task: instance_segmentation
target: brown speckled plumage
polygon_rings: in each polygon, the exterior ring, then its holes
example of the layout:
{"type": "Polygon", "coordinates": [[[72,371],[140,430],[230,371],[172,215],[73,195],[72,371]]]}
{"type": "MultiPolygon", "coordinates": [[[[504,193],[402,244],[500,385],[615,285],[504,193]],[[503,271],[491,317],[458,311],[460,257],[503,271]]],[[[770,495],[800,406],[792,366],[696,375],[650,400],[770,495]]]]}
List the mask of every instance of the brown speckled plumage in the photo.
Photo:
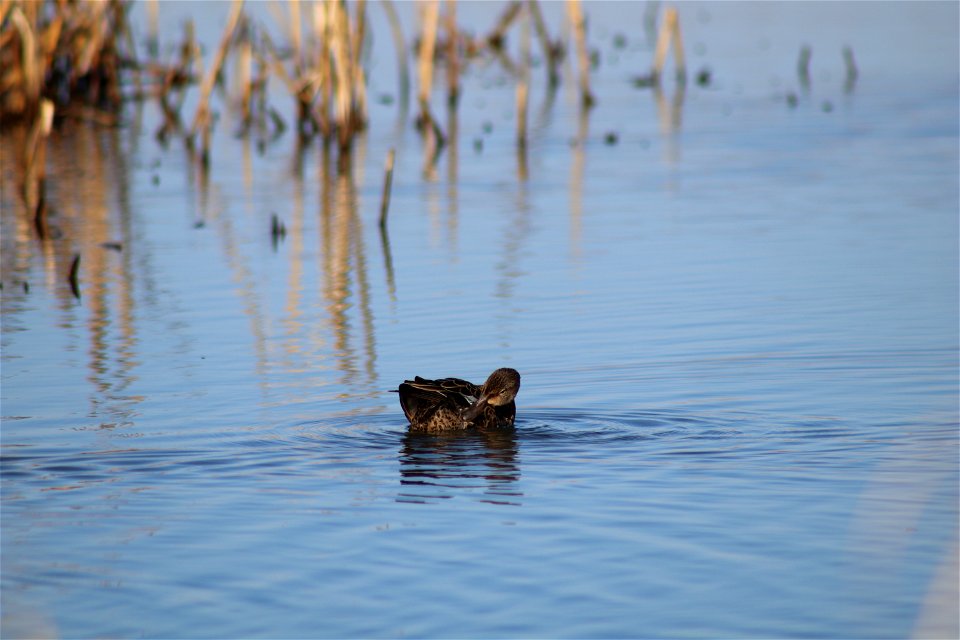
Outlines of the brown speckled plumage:
{"type": "Polygon", "coordinates": [[[502,368],[493,372],[482,386],[457,378],[445,378],[434,380],[425,379],[418,376],[399,385],[400,403],[412,429],[427,431],[445,431],[475,428],[508,427],[514,424],[516,409],[514,400],[520,387],[520,376],[514,369],[502,368]]]}

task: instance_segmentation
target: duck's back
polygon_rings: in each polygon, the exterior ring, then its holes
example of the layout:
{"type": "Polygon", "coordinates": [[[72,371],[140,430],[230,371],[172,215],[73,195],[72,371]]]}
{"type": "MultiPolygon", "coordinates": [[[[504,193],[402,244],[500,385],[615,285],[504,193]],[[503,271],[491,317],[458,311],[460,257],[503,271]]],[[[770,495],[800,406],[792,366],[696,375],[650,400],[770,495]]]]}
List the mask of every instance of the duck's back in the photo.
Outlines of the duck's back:
{"type": "Polygon", "coordinates": [[[462,429],[467,426],[461,416],[461,412],[475,403],[480,393],[480,387],[462,379],[448,378],[429,380],[418,376],[413,380],[407,380],[399,386],[400,404],[412,427],[421,429],[436,430],[462,429]]]}

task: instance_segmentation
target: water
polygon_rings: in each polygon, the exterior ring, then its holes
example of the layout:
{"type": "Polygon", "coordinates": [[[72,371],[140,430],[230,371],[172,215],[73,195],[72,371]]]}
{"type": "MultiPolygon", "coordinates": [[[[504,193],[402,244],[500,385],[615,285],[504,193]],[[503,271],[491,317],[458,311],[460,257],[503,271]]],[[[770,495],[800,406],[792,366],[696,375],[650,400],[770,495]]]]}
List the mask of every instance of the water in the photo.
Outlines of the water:
{"type": "MultiPolygon", "coordinates": [[[[209,178],[197,173],[177,141],[164,148],[152,137],[161,120],[154,105],[128,109],[121,130],[70,125],[52,140],[50,190],[58,239],[38,243],[14,193],[9,153],[3,153],[2,572],[3,636],[205,637],[634,637],[659,636],[948,637],[957,635],[958,437],[958,42],[956,4],[683,4],[679,9],[692,69],[711,67],[712,85],[656,95],[630,86],[651,58],[641,27],[644,5],[590,3],[591,42],[601,52],[596,109],[583,122],[568,78],[551,103],[536,72],[526,167],[514,152],[513,84],[497,65],[475,66],[467,76],[454,145],[425,171],[421,143],[394,106],[371,101],[371,132],[359,143],[352,178],[340,176],[315,145],[298,154],[290,134],[258,151],[254,140],[236,140],[230,112],[221,112],[209,178]],[[451,437],[409,434],[391,388],[413,374],[481,379],[502,364],[523,374],[516,431],[451,437]],[[376,228],[384,158],[390,147],[398,148],[387,246],[376,228]],[[794,65],[801,43],[814,49],[809,91],[799,86],[794,65]],[[851,45],[861,72],[854,87],[845,87],[840,49],[851,45]],[[65,278],[74,253],[81,253],[81,299],[73,299],[65,278]],[[275,247],[268,232],[275,211],[289,234],[275,247]]],[[[373,57],[370,95],[397,91],[390,54],[373,57]]],[[[462,4],[459,18],[484,33],[498,6],[462,4]]],[[[198,30],[214,43],[224,4],[198,10],[198,30]]],[[[378,7],[370,7],[376,50],[391,47],[378,7]]],[[[560,4],[544,7],[555,33],[561,20],[560,4]]]]}

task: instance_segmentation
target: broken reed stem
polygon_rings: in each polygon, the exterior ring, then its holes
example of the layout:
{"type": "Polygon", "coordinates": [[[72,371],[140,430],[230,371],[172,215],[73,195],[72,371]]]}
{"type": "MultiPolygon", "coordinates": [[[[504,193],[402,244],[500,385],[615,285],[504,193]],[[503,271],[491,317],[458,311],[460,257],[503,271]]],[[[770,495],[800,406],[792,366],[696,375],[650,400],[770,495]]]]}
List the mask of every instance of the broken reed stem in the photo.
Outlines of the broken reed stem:
{"type": "Polygon", "coordinates": [[[552,88],[557,86],[559,82],[559,74],[557,69],[558,57],[557,53],[550,40],[538,1],[536,0],[528,0],[527,4],[529,13],[535,27],[543,52],[544,58],[547,64],[548,78],[548,86],[552,88]]]}
{"type": "Polygon", "coordinates": [[[505,39],[505,34],[511,23],[517,16],[522,6],[521,0],[512,0],[504,10],[494,28],[486,39],[489,46],[494,49],[498,50],[502,49],[505,39]]]}
{"type": "Polygon", "coordinates": [[[328,2],[322,2],[314,5],[314,32],[318,48],[316,59],[316,69],[318,77],[319,95],[319,121],[320,133],[325,141],[329,140],[332,133],[329,111],[333,93],[333,75],[330,48],[331,32],[330,7],[328,2]]]}
{"type": "Polygon", "coordinates": [[[288,28],[294,62],[294,72],[297,77],[301,76],[303,71],[304,63],[302,48],[300,5],[299,0],[289,0],[288,4],[289,8],[289,21],[288,28]]]}
{"type": "Polygon", "coordinates": [[[10,20],[19,33],[21,44],[21,65],[22,83],[26,110],[28,111],[33,105],[37,105],[40,93],[40,81],[42,76],[38,58],[33,26],[18,5],[10,12],[10,20]]]}
{"type": "Polygon", "coordinates": [[[528,9],[521,18],[521,43],[519,74],[516,97],[517,103],[517,143],[521,150],[525,149],[527,142],[527,122],[530,69],[530,18],[528,9]]]}
{"type": "Polygon", "coordinates": [[[146,4],[148,28],[147,47],[148,52],[151,58],[156,59],[159,53],[159,38],[158,31],[159,9],[159,0],[147,0],[146,4]]]}
{"type": "Polygon", "coordinates": [[[585,20],[581,11],[580,0],[568,0],[568,13],[570,22],[573,29],[577,52],[581,95],[581,107],[590,108],[595,104],[595,100],[590,90],[589,75],[590,64],[586,41],[586,27],[585,20]]]}
{"type": "Polygon", "coordinates": [[[401,25],[394,6],[392,0],[381,0],[381,4],[386,15],[388,23],[390,27],[396,51],[396,56],[400,81],[399,94],[399,101],[401,105],[406,105],[409,98],[410,88],[410,80],[408,64],[408,54],[404,36],[401,25]]]}
{"type": "Polygon", "coordinates": [[[652,76],[655,85],[659,85],[666,59],[668,48],[672,45],[675,62],[677,80],[681,83],[685,82],[686,76],[685,60],[678,16],[675,8],[669,7],[665,11],[657,38],[652,76]]]}
{"type": "Polygon", "coordinates": [[[24,149],[24,155],[22,159],[24,170],[23,195],[27,208],[35,217],[35,224],[40,236],[45,237],[46,226],[44,217],[44,209],[42,205],[45,174],[45,162],[46,142],[52,127],[55,108],[53,102],[47,99],[42,99],[24,149]]]}
{"type": "Polygon", "coordinates": [[[392,179],[395,157],[395,149],[391,148],[387,155],[385,167],[385,175],[381,201],[379,224],[381,230],[385,230],[392,186],[392,179]]]}
{"type": "Polygon", "coordinates": [[[365,12],[366,6],[363,0],[357,4],[357,11],[353,30],[351,30],[350,17],[344,4],[335,0],[328,0],[327,4],[331,12],[329,19],[332,30],[332,37],[329,41],[332,52],[334,85],[334,100],[337,132],[341,151],[349,150],[354,135],[366,124],[366,93],[363,69],[360,63],[360,47],[366,27],[365,12]]]}
{"type": "Polygon", "coordinates": [[[660,25],[657,38],[656,43],[653,67],[651,73],[654,80],[654,84],[658,84],[665,64],[672,34],[668,19],[666,15],[660,25]]]}
{"type": "Polygon", "coordinates": [[[251,40],[249,23],[244,18],[240,31],[240,36],[238,40],[235,67],[236,83],[240,93],[239,102],[242,119],[242,125],[245,131],[251,126],[253,118],[252,114],[253,72],[253,48],[251,40]]]}
{"type": "Polygon", "coordinates": [[[200,90],[200,97],[191,130],[190,137],[201,134],[203,142],[202,151],[202,157],[205,165],[209,159],[209,137],[212,120],[209,107],[210,97],[217,78],[224,63],[235,30],[239,22],[243,6],[243,0],[234,0],[231,9],[223,35],[214,61],[204,78],[200,90]]]}
{"type": "Polygon", "coordinates": [[[429,0],[423,5],[423,30],[420,43],[419,58],[419,88],[418,99],[421,112],[421,119],[427,126],[434,121],[430,114],[429,101],[432,85],[433,68],[439,8],[439,0],[429,0]]]}
{"type": "Polygon", "coordinates": [[[365,72],[361,60],[363,43],[366,33],[366,0],[358,0],[356,4],[353,37],[353,66],[354,72],[352,86],[355,93],[351,113],[351,137],[355,132],[365,128],[367,120],[367,105],[365,72]]]}
{"type": "MultiPolygon", "coordinates": [[[[135,46],[133,33],[125,13],[127,7],[123,5],[119,5],[116,9],[116,13],[119,14],[115,19],[115,23],[121,28],[123,33],[126,52],[129,57],[129,63],[136,72],[132,74],[134,83],[135,93],[138,96],[143,95],[142,79],[140,71],[143,68],[137,55],[135,46]]],[[[119,97],[119,68],[116,72],[116,80],[118,95],[119,97]]]]}
{"type": "Polygon", "coordinates": [[[459,78],[458,33],[456,22],[456,0],[446,0],[446,11],[445,30],[447,34],[447,61],[448,106],[456,108],[459,98],[460,91],[459,78]]]}
{"type": "Polygon", "coordinates": [[[351,53],[349,25],[349,20],[344,6],[336,0],[327,0],[333,14],[332,19],[332,36],[331,47],[333,52],[335,96],[335,119],[339,143],[341,150],[348,149],[352,135],[351,125],[352,105],[351,87],[354,79],[353,64],[351,53]]]}
{"type": "Polygon", "coordinates": [[[667,10],[667,15],[672,15],[673,45],[673,51],[676,70],[675,71],[677,83],[684,84],[686,79],[686,68],[683,44],[679,18],[676,9],[672,8],[667,10]]]}
{"type": "Polygon", "coordinates": [[[527,119],[528,103],[529,83],[524,77],[518,82],[517,89],[517,117],[518,121],[517,136],[517,144],[521,147],[526,147],[527,141],[527,119]]]}

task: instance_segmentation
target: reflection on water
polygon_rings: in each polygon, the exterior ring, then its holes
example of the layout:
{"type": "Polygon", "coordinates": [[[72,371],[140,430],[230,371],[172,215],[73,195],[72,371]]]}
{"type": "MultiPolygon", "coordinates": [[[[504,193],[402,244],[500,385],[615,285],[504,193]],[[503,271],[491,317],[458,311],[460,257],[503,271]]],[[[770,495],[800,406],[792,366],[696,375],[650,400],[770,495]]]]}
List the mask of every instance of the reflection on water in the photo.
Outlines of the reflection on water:
{"type": "Polygon", "coordinates": [[[658,85],[652,88],[652,94],[656,106],[660,128],[664,141],[664,161],[673,164],[681,160],[680,154],[681,150],[678,139],[682,123],[682,112],[686,91],[686,83],[677,83],[673,90],[673,95],[668,99],[662,87],[658,85]]]}
{"type": "Polygon", "coordinates": [[[479,432],[432,434],[410,431],[404,435],[399,453],[401,487],[396,500],[403,502],[433,502],[473,491],[483,491],[481,501],[502,504],[521,505],[522,493],[513,486],[520,478],[517,434],[515,429],[492,429],[479,432]]]}
{"type": "MultiPolygon", "coordinates": [[[[22,178],[15,153],[0,153],[0,173],[3,183],[3,229],[0,262],[5,288],[2,298],[4,329],[18,325],[17,316],[26,306],[30,288],[44,287],[53,298],[59,326],[70,331],[79,330],[87,334],[86,346],[77,349],[84,354],[86,374],[91,390],[89,414],[100,417],[102,427],[128,426],[142,396],[127,393],[135,379],[141,339],[134,321],[137,296],[152,293],[155,285],[151,277],[148,254],[130,250],[135,243],[134,213],[130,201],[132,187],[126,145],[136,144],[125,131],[70,122],[49,138],[49,160],[71,159],[47,170],[52,174],[47,185],[45,239],[40,239],[14,187],[22,178]],[[67,282],[70,267],[75,255],[80,255],[81,300],[75,300],[67,282]]],[[[19,147],[22,130],[4,131],[2,146],[7,149],[19,147]]]]}
{"type": "MultiPolygon", "coordinates": [[[[176,318],[185,312],[183,291],[205,286],[202,268],[192,282],[171,282],[161,263],[175,256],[180,271],[196,256],[189,234],[214,236],[230,286],[247,321],[256,371],[264,390],[277,367],[295,372],[318,367],[317,351],[330,345],[331,366],[342,373],[341,382],[366,393],[377,393],[376,349],[364,231],[358,212],[356,176],[363,180],[364,144],[357,145],[355,166],[337,167],[328,148],[322,148],[317,180],[304,180],[302,159],[286,177],[291,197],[289,208],[274,201],[269,208],[245,212],[262,219],[278,212],[289,231],[282,256],[289,261],[283,313],[279,323],[286,337],[276,340],[269,300],[275,292],[259,278],[249,257],[250,221],[239,217],[230,187],[188,152],[178,158],[144,160],[136,155],[142,106],[130,114],[135,126],[132,145],[130,131],[78,122],[67,125],[50,138],[46,239],[39,239],[27,212],[13,188],[22,178],[15,154],[1,154],[3,182],[2,299],[5,328],[11,330],[41,284],[55,297],[60,325],[85,336],[84,365],[92,389],[90,414],[102,416],[102,427],[129,426],[142,395],[126,393],[144,360],[141,353],[145,318],[156,318],[182,354],[191,348],[190,327],[176,318]],[[178,219],[176,209],[145,213],[131,183],[148,175],[162,202],[188,205],[186,216],[178,219]],[[313,280],[306,267],[305,252],[315,258],[325,317],[317,317],[313,296],[305,295],[313,280]],[[160,216],[181,227],[179,237],[150,235],[160,216]],[[79,301],[72,295],[67,278],[74,256],[80,255],[79,301]],[[316,202],[316,224],[307,220],[306,202],[316,202]],[[164,166],[165,161],[183,170],[179,175],[164,166]],[[316,228],[318,242],[306,237],[316,228]],[[319,187],[317,196],[307,192],[319,187]]],[[[259,198],[251,166],[250,138],[238,142],[243,150],[242,188],[246,199],[259,198]]],[[[386,278],[393,289],[388,239],[383,237],[386,278]]],[[[21,130],[4,131],[4,148],[17,146],[21,130]]]]}
{"type": "MultiPolygon", "coordinates": [[[[714,73],[711,85],[636,90],[628,80],[649,67],[649,49],[622,25],[643,25],[644,6],[591,4],[590,44],[598,50],[594,109],[580,109],[573,81],[552,92],[532,73],[533,115],[525,157],[517,154],[512,77],[495,63],[473,66],[444,122],[448,142],[437,152],[413,130],[406,108],[371,104],[371,127],[345,163],[335,149],[286,136],[234,138],[230,110],[222,112],[208,168],[181,147],[175,135],[155,140],[165,116],[156,104],[130,105],[121,129],[68,120],[49,140],[48,235],[41,239],[17,196],[16,131],[0,132],[0,306],[2,310],[2,635],[55,633],[66,636],[338,636],[905,636],[919,628],[956,636],[958,283],[956,62],[937,54],[957,45],[937,25],[956,25],[956,4],[870,5],[868,22],[858,5],[730,4],[679,8],[688,42],[714,73]],[[408,433],[392,387],[415,374],[476,379],[498,366],[515,366],[524,376],[516,430],[442,435],[408,433]],[[384,157],[397,150],[387,234],[376,228],[384,157]],[[797,89],[796,41],[812,37],[809,85],[797,89]],[[844,82],[841,48],[849,43],[863,69],[854,87],[844,82]],[[75,255],[81,255],[78,300],[66,280],[75,255]],[[878,23],[899,30],[897,52],[878,23]],[[283,238],[270,234],[273,215],[287,228],[283,238]],[[217,605],[183,609],[185,600],[217,605]]],[[[396,83],[371,74],[371,91],[392,91],[396,83]]],[[[488,6],[457,3],[461,17],[488,6]]]]}

